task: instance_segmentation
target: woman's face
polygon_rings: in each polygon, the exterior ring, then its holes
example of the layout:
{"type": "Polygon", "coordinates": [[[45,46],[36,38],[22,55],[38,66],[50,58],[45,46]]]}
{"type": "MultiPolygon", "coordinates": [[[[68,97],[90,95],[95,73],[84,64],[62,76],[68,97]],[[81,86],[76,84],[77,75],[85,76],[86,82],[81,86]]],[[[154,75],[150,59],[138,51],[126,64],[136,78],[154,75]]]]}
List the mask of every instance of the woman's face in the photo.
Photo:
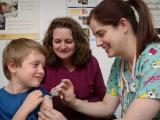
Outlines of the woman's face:
{"type": "Polygon", "coordinates": [[[125,46],[124,47],[125,41],[124,32],[124,28],[120,25],[116,26],[118,27],[114,27],[111,25],[103,25],[98,22],[94,19],[92,18],[90,22],[90,24],[92,31],[96,38],[96,43],[98,47],[102,47],[108,55],[108,57],[110,57],[121,56],[125,46]]]}
{"type": "Polygon", "coordinates": [[[53,35],[53,40],[52,45],[53,43],[53,49],[55,53],[62,61],[67,60],[71,60],[72,57],[75,51],[75,43],[73,39],[72,32],[70,29],[66,28],[56,28],[55,30],[54,28],[53,35]]]}

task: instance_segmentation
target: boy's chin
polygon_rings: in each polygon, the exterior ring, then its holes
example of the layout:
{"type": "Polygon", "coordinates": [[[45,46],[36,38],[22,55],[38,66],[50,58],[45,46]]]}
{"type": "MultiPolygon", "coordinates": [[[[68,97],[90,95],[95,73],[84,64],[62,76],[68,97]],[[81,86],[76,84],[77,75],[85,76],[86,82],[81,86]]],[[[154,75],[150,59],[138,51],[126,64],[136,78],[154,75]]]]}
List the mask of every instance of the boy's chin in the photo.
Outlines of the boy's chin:
{"type": "Polygon", "coordinates": [[[40,83],[36,83],[31,85],[33,86],[31,87],[39,87],[40,85],[40,83]]]}

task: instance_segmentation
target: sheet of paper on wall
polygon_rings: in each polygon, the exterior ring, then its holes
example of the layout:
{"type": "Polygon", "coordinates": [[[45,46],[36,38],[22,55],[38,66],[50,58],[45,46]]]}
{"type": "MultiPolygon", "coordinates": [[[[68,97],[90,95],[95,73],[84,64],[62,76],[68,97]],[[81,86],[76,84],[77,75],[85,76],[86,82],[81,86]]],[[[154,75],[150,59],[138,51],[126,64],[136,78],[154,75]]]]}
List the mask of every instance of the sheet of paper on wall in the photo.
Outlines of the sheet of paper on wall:
{"type": "Polygon", "coordinates": [[[151,11],[152,17],[153,15],[154,26],[156,30],[157,33],[160,34],[160,0],[144,0],[148,6],[151,11]]]}
{"type": "Polygon", "coordinates": [[[92,32],[90,28],[87,24],[87,18],[91,10],[98,4],[103,0],[67,0],[67,15],[73,18],[80,23],[80,24],[84,30],[84,31],[89,38],[90,40],[94,40],[95,42],[95,37],[92,32]]]}
{"type": "Polygon", "coordinates": [[[39,15],[40,7],[39,9],[40,1],[38,0],[0,0],[0,2],[4,2],[8,4],[10,9],[7,13],[3,13],[3,17],[5,18],[5,24],[3,28],[4,29],[0,29],[0,40],[6,40],[15,39],[20,37],[24,37],[32,39],[39,39],[39,15]]]}

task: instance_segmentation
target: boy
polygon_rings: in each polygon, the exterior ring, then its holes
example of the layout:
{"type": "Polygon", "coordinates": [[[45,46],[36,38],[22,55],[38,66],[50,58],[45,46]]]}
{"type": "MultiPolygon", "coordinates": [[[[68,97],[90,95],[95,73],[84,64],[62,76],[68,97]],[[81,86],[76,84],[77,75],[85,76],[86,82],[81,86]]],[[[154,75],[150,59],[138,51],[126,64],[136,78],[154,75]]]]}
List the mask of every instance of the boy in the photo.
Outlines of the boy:
{"type": "Polygon", "coordinates": [[[12,40],[5,48],[3,52],[3,70],[6,77],[9,81],[8,85],[0,89],[0,119],[3,120],[37,120],[38,118],[39,105],[41,104],[41,108],[49,107],[52,108],[52,101],[48,95],[50,94],[44,89],[45,88],[39,87],[40,83],[44,76],[44,68],[43,70],[45,63],[45,51],[41,44],[35,41],[28,39],[24,38],[20,38],[18,39],[12,40]]]}

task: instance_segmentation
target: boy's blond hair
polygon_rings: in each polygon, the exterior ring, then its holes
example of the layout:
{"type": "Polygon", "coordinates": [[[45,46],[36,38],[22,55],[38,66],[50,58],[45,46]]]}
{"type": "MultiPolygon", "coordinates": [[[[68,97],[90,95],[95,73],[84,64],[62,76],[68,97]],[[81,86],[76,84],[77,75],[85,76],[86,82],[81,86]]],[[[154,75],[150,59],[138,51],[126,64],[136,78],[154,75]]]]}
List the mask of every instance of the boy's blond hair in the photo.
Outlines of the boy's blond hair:
{"type": "Polygon", "coordinates": [[[14,62],[17,67],[20,67],[26,56],[28,56],[33,50],[37,51],[41,53],[46,57],[46,54],[44,49],[42,45],[38,42],[30,39],[24,38],[18,38],[20,39],[15,39],[13,40],[4,48],[2,62],[3,60],[3,70],[4,74],[9,81],[11,79],[11,75],[9,70],[8,67],[8,63],[13,62],[14,62]]]}

